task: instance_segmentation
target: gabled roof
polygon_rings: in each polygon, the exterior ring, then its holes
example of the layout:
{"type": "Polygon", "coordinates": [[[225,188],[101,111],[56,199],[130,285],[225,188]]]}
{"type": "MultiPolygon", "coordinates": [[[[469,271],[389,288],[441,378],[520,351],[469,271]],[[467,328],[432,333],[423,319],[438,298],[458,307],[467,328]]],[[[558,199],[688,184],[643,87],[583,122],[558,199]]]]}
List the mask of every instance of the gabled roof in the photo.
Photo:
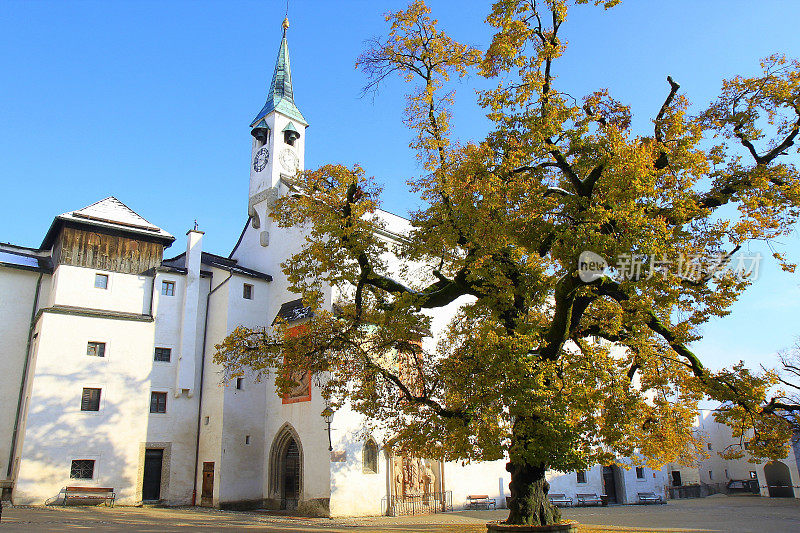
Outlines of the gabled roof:
{"type": "Polygon", "coordinates": [[[266,102],[251,124],[252,128],[258,121],[270,113],[276,111],[306,126],[309,124],[294,103],[290,63],[287,39],[284,30],[269,91],[266,102]]]}
{"type": "MultiPolygon", "coordinates": [[[[272,281],[272,276],[268,274],[252,269],[238,265],[238,260],[228,258],[207,252],[201,252],[201,265],[216,267],[234,273],[267,281],[272,281]]],[[[162,260],[162,266],[185,271],[185,252],[173,258],[162,260]]]]}
{"type": "Polygon", "coordinates": [[[85,225],[95,226],[140,235],[146,235],[164,241],[169,245],[175,240],[174,236],[149,222],[113,196],[111,196],[80,209],[61,214],[55,218],[42,244],[42,248],[49,247],[55,237],[58,228],[65,222],[73,222],[85,225]]]}

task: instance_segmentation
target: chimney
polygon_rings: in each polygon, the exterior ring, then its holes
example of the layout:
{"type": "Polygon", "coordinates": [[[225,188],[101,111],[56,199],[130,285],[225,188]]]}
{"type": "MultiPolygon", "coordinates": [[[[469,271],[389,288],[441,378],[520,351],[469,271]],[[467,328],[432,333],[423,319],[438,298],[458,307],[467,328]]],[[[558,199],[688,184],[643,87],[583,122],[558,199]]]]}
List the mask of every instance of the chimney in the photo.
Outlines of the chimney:
{"type": "Polygon", "coordinates": [[[190,399],[194,394],[195,383],[195,370],[197,355],[197,329],[200,299],[200,276],[203,232],[198,230],[195,222],[195,228],[187,232],[187,248],[185,256],[186,280],[183,296],[180,335],[180,344],[176,382],[175,396],[179,397],[184,391],[190,399]]]}

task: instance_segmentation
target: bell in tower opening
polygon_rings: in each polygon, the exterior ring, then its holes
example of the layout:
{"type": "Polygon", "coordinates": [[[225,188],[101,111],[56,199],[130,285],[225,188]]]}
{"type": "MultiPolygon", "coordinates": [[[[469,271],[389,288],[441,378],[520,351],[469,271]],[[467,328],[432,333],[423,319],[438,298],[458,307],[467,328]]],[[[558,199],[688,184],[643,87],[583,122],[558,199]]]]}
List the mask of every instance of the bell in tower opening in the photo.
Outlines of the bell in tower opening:
{"type": "Polygon", "coordinates": [[[300,137],[300,133],[295,127],[292,122],[289,122],[286,127],[282,130],[284,134],[284,141],[286,145],[294,146],[294,141],[300,137]]]}

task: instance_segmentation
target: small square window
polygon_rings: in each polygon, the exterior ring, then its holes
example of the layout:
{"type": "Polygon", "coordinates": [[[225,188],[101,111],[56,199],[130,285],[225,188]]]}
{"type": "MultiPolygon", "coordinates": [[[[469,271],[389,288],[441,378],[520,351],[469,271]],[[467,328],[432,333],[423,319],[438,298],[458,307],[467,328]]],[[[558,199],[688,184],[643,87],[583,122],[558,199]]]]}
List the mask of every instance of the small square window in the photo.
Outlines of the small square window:
{"type": "Polygon", "coordinates": [[[236,389],[241,390],[243,389],[243,378],[239,377],[237,378],[236,379],[236,389]]]}
{"type": "Polygon", "coordinates": [[[96,274],[95,276],[94,287],[101,289],[108,289],[108,284],[109,276],[105,274],[96,274]]]}
{"type": "Polygon", "coordinates": [[[81,403],[81,411],[99,411],[100,404],[101,390],[100,388],[83,388],[81,403]]]}
{"type": "Polygon", "coordinates": [[[636,475],[637,479],[644,479],[644,468],[642,467],[636,467],[636,475]]]}
{"type": "Polygon", "coordinates": [[[165,392],[151,392],[151,396],[150,413],[166,413],[167,393],[165,392]]]}
{"type": "Polygon", "coordinates": [[[209,425],[210,419],[210,417],[209,416],[205,416],[204,419],[204,425],[209,425]]]}
{"type": "Polygon", "coordinates": [[[162,281],[162,289],[161,294],[167,296],[174,296],[175,285],[175,281],[162,281]]]}
{"type": "Polygon", "coordinates": [[[586,471],[582,470],[578,470],[576,473],[577,483],[586,483],[586,471]]]}
{"type": "Polygon", "coordinates": [[[154,361],[163,362],[171,362],[171,348],[157,347],[156,346],[154,356],[154,361]]]}
{"type": "Polygon", "coordinates": [[[105,357],[105,343],[99,342],[90,341],[87,345],[87,355],[97,357],[105,357]]]}
{"type": "Polygon", "coordinates": [[[252,299],[253,297],[253,285],[249,284],[244,284],[243,287],[243,298],[246,299],[252,299]]]}
{"type": "Polygon", "coordinates": [[[70,474],[70,478],[75,479],[93,479],[95,462],[94,460],[72,460],[71,463],[70,474]]]}
{"type": "Polygon", "coordinates": [[[248,445],[250,444],[250,436],[248,435],[246,435],[245,440],[245,444],[248,445]]]}

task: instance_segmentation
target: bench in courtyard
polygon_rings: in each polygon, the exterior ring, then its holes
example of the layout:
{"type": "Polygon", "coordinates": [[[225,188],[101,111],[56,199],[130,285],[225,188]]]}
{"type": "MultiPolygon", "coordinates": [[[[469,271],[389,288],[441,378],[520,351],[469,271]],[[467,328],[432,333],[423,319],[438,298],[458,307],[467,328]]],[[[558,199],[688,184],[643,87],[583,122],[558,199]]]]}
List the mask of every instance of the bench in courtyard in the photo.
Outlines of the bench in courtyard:
{"type": "Polygon", "coordinates": [[[68,501],[85,501],[89,500],[100,501],[113,506],[115,498],[115,493],[113,488],[95,487],[68,486],[64,490],[63,506],[67,506],[68,501]]]}
{"type": "Polygon", "coordinates": [[[489,508],[496,509],[496,501],[487,495],[467,495],[467,509],[479,509],[483,508],[488,510],[489,508]]]}
{"type": "Polygon", "coordinates": [[[564,494],[552,493],[554,494],[548,494],[548,498],[551,503],[559,507],[568,507],[573,505],[573,499],[570,497],[568,497],[564,494]]]}
{"type": "Polygon", "coordinates": [[[585,506],[594,505],[602,505],[602,500],[595,492],[590,494],[577,494],[576,497],[577,501],[577,505],[585,506]]]}
{"type": "Polygon", "coordinates": [[[662,496],[656,494],[652,492],[639,492],[638,495],[638,499],[640,504],[654,504],[656,503],[661,504],[666,503],[662,496]]]}

